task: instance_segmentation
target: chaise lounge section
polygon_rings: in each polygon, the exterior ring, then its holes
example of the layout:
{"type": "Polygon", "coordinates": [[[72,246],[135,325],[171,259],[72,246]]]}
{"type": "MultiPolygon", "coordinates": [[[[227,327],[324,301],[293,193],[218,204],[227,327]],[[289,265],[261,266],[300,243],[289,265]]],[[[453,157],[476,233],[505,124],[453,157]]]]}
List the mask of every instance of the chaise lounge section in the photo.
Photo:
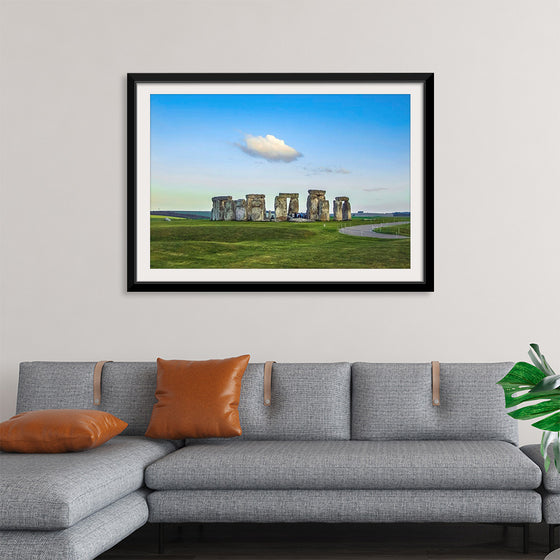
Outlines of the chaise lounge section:
{"type": "Polygon", "coordinates": [[[120,542],[148,521],[147,492],[144,485],[144,471],[148,465],[177,449],[179,442],[147,439],[143,435],[155,397],[155,364],[145,367],[134,365],[132,374],[128,365],[105,364],[101,407],[93,406],[93,363],[34,362],[21,364],[18,391],[17,412],[55,408],[97,408],[111,412],[129,424],[123,433],[99,447],[82,452],[47,454],[0,453],[0,557],[15,560],[80,560],[93,558],[120,542]]]}

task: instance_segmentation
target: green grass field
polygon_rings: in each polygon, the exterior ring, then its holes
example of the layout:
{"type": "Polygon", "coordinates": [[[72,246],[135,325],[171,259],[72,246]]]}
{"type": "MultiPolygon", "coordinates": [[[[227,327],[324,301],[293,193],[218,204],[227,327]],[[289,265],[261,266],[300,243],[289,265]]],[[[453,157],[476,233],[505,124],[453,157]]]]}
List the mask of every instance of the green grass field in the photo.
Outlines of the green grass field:
{"type": "MultiPolygon", "coordinates": [[[[160,216],[151,216],[151,268],[156,269],[267,268],[410,268],[410,239],[380,239],[342,235],[338,231],[342,224],[338,222],[291,223],[287,222],[215,222],[208,220],[194,220],[179,218],[166,219],[160,216]]],[[[355,219],[342,225],[358,225],[393,222],[395,218],[383,218],[355,219]]]]}
{"type": "Polygon", "coordinates": [[[394,226],[384,227],[376,229],[375,231],[381,233],[401,235],[410,237],[410,224],[404,224],[406,225],[394,226]]]}

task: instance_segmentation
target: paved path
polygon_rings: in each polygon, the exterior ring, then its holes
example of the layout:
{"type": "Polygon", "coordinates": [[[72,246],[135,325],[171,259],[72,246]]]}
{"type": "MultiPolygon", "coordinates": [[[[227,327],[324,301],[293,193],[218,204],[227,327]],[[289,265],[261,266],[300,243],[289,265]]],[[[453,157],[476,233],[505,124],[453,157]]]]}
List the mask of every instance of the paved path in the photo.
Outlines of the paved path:
{"type": "Polygon", "coordinates": [[[347,227],[339,229],[339,232],[348,235],[368,237],[387,239],[408,239],[407,236],[379,233],[375,231],[372,231],[372,227],[377,228],[403,225],[411,223],[409,222],[397,222],[391,223],[372,224],[356,226],[347,227]]]}

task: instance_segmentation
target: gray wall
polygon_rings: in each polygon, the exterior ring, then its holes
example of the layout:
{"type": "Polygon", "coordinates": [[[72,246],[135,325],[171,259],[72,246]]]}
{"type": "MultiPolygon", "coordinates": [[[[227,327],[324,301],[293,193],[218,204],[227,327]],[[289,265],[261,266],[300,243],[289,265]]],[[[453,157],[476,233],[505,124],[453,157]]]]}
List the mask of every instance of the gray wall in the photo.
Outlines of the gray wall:
{"type": "MultiPolygon", "coordinates": [[[[559,227],[560,193],[559,33],[560,5],[556,0],[475,0],[262,1],[81,0],[1,0],[1,14],[1,242],[0,421],[14,413],[18,362],[24,360],[152,360],[158,356],[197,359],[251,353],[255,360],[300,361],[475,361],[524,359],[528,343],[537,340],[560,371],[559,227]],[[125,294],[125,102],[126,72],[296,72],[436,72],[436,290],[434,294],[125,294]],[[306,312],[305,320],[291,316],[292,311],[306,312]]],[[[535,440],[537,434],[523,425],[522,441],[535,440]]]]}

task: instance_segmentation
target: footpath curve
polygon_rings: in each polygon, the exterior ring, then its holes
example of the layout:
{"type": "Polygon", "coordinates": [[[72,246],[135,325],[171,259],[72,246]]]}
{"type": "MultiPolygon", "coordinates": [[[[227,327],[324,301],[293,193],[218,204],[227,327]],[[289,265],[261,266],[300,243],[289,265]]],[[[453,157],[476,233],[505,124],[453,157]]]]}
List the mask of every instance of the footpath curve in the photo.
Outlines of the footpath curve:
{"type": "Polygon", "coordinates": [[[411,222],[395,222],[393,223],[388,223],[372,224],[348,227],[339,229],[339,232],[343,234],[364,237],[368,237],[386,239],[407,239],[410,237],[393,234],[379,233],[371,229],[409,224],[411,222]]]}

